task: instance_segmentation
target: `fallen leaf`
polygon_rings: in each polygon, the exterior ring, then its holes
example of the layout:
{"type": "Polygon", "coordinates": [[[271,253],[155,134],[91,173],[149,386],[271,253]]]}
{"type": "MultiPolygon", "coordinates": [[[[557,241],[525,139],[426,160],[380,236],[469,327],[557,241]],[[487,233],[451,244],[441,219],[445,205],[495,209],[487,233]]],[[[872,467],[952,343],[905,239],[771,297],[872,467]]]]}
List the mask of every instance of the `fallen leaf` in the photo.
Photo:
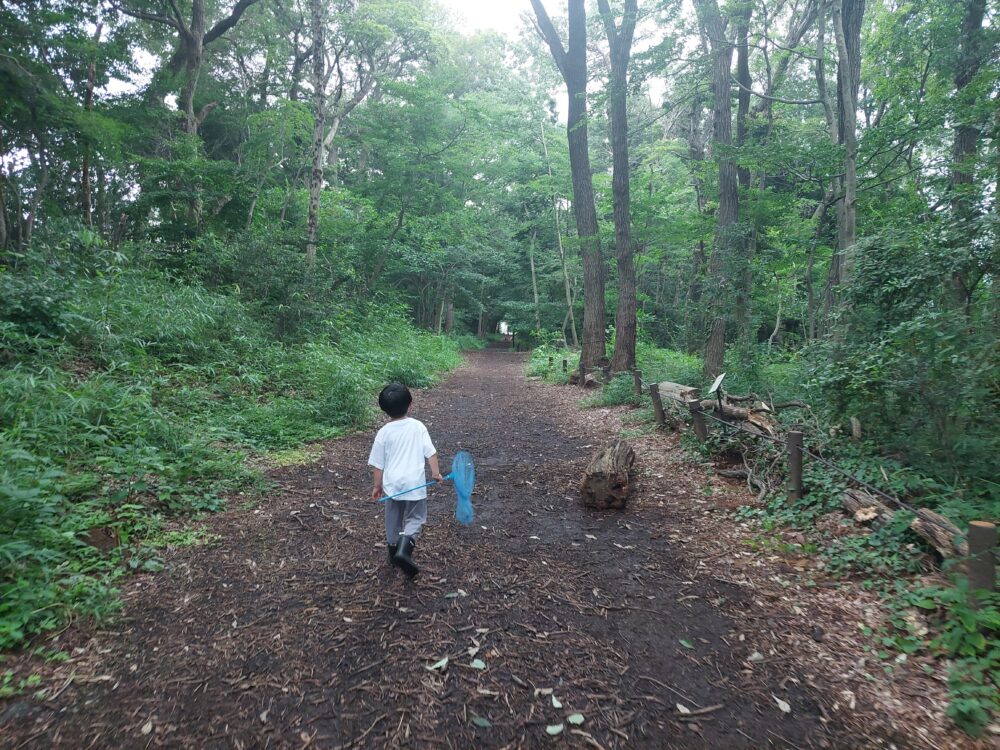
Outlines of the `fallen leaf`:
{"type": "Polygon", "coordinates": [[[485,662],[480,659],[474,659],[469,666],[473,668],[478,670],[482,670],[486,668],[485,662]]]}
{"type": "Polygon", "coordinates": [[[584,721],[584,715],[580,713],[573,713],[567,717],[567,721],[571,724],[576,725],[581,725],[584,721]]]}
{"type": "Polygon", "coordinates": [[[791,713],[791,707],[789,703],[771,694],[777,704],[781,712],[788,714],[791,713]]]}
{"type": "Polygon", "coordinates": [[[764,660],[764,656],[759,652],[755,650],[748,658],[748,662],[760,662],[764,660]]]}
{"type": "Polygon", "coordinates": [[[152,732],[153,728],[153,724],[152,720],[148,720],[141,728],[140,732],[144,735],[148,735],[152,732]]]}
{"type": "Polygon", "coordinates": [[[477,727],[484,728],[491,728],[492,724],[489,720],[474,713],[472,715],[472,721],[477,727]]]}
{"type": "Polygon", "coordinates": [[[690,714],[691,712],[689,708],[680,703],[676,703],[676,708],[680,714],[690,714]]]}
{"type": "Polygon", "coordinates": [[[556,736],[563,732],[564,726],[561,722],[560,724],[550,725],[546,726],[546,732],[552,736],[556,736]]]}
{"type": "Polygon", "coordinates": [[[266,723],[268,719],[269,709],[260,713],[259,716],[261,723],[266,723]]]}
{"type": "Polygon", "coordinates": [[[557,698],[554,694],[551,697],[551,702],[553,707],[557,709],[562,708],[562,704],[557,698]]]}
{"type": "Polygon", "coordinates": [[[685,639],[681,639],[680,638],[679,643],[686,648],[691,649],[695,648],[694,647],[690,640],[685,639]]]}
{"type": "Polygon", "coordinates": [[[449,660],[447,656],[437,662],[431,665],[426,666],[425,668],[430,671],[439,670],[444,671],[448,664],[449,660]]]}

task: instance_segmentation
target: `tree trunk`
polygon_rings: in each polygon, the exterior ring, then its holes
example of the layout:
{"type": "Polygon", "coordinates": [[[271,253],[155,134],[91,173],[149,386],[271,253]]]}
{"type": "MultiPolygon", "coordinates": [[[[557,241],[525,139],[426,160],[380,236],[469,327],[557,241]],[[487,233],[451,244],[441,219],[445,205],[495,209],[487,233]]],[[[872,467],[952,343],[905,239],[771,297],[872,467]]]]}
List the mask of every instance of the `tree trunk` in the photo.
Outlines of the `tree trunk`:
{"type": "Polygon", "coordinates": [[[724,364],[725,344],[725,333],[726,323],[724,318],[719,317],[714,320],[709,338],[705,348],[703,370],[704,376],[713,378],[722,372],[724,364]]]}
{"type": "MultiPolygon", "coordinates": [[[[85,225],[89,227],[93,224],[92,211],[92,188],[90,170],[90,157],[91,147],[88,141],[84,148],[81,169],[81,178],[83,218],[85,225]]],[[[89,113],[93,108],[93,98],[96,79],[96,63],[92,61],[88,64],[84,104],[84,110],[89,113]]],[[[95,45],[99,42],[103,27],[103,23],[98,23],[94,36],[95,45]]]]}
{"type": "Polygon", "coordinates": [[[838,208],[837,257],[831,267],[831,278],[836,300],[836,287],[842,286],[850,280],[854,259],[854,246],[856,238],[856,202],[857,180],[856,171],[857,149],[856,118],[858,89],[860,74],[860,33],[866,0],[835,0],[833,7],[833,25],[838,53],[838,133],[840,141],[844,148],[843,195],[838,208]]]}
{"type": "MultiPolygon", "coordinates": [[[[989,46],[982,27],[985,13],[985,0],[966,0],[961,33],[958,37],[958,58],[954,77],[956,108],[955,116],[958,121],[955,128],[950,175],[949,197],[953,216],[962,229],[958,242],[968,246],[974,242],[975,229],[973,224],[981,197],[975,182],[975,165],[982,124],[970,118],[963,110],[974,109],[966,89],[978,73],[989,52],[989,46]]],[[[961,269],[955,269],[950,280],[951,293],[955,306],[969,315],[971,311],[971,290],[961,269]]]]}
{"type": "Polygon", "coordinates": [[[309,183],[309,201],[308,206],[306,262],[311,270],[315,267],[317,248],[319,203],[323,180],[325,151],[324,147],[325,109],[325,48],[323,0],[310,0],[311,25],[313,42],[312,73],[314,126],[312,144],[312,166],[309,183]]]}
{"type": "MultiPolygon", "coordinates": [[[[749,66],[749,28],[752,9],[751,3],[747,2],[742,5],[734,16],[737,60],[736,64],[738,88],[737,100],[738,104],[736,120],[737,129],[736,138],[737,149],[745,145],[748,131],[747,121],[750,107],[751,86],[752,82],[749,66]]],[[[750,186],[750,169],[740,166],[737,170],[739,186],[745,189],[750,186]]]]}
{"type": "Polygon", "coordinates": [[[537,231],[533,228],[529,245],[529,259],[531,275],[536,330],[541,330],[540,314],[539,309],[539,298],[536,271],[534,259],[534,253],[537,231]]]}
{"type": "Polygon", "coordinates": [[[609,80],[609,102],[613,167],[612,188],[616,254],[618,277],[618,299],[615,322],[616,330],[615,345],[610,367],[610,372],[629,372],[635,368],[635,357],[637,328],[636,313],[636,277],[633,242],[631,232],[630,191],[630,176],[627,105],[627,74],[637,13],[637,0],[625,0],[623,16],[620,28],[616,28],[608,0],[597,0],[611,52],[611,64],[609,80]]]}
{"type": "MultiPolygon", "coordinates": [[[[573,299],[571,291],[571,285],[562,238],[557,197],[553,186],[552,203],[554,227],[563,275],[565,296],[567,309],[566,316],[571,328],[573,347],[579,347],[579,340],[575,320],[573,299]]],[[[541,140],[549,178],[551,184],[553,176],[545,136],[545,125],[543,120],[541,124],[541,140]]]]}
{"type": "MultiPolygon", "coordinates": [[[[704,373],[707,377],[714,377],[721,371],[725,348],[725,332],[728,302],[726,294],[744,283],[742,264],[746,262],[743,245],[737,227],[739,216],[738,181],[735,162],[727,152],[732,143],[731,72],[733,45],[725,36],[726,24],[719,10],[716,0],[696,0],[696,9],[701,23],[710,41],[713,60],[713,120],[714,142],[722,153],[717,155],[719,166],[719,201],[714,248],[708,266],[712,292],[712,326],[705,352],[704,373]]],[[[750,290],[741,290],[748,295],[750,290]]]]}
{"type": "Polygon", "coordinates": [[[191,135],[196,134],[198,129],[198,119],[194,109],[194,96],[196,91],[204,53],[205,19],[205,0],[192,0],[191,20],[189,26],[180,30],[180,55],[183,60],[185,79],[180,93],[179,106],[185,117],[186,132],[191,135]]]}
{"type": "Polygon", "coordinates": [[[629,473],[635,461],[635,452],[629,444],[623,441],[619,441],[602,449],[593,455],[585,470],[581,483],[581,489],[584,506],[598,509],[625,508],[629,491],[629,473]]]}
{"type": "Polygon", "coordinates": [[[584,0],[569,0],[568,12],[569,28],[567,50],[563,48],[561,41],[540,0],[530,0],[540,29],[567,86],[568,94],[567,131],[574,198],[573,202],[584,272],[584,302],[583,343],[580,362],[584,368],[594,368],[605,355],[605,311],[604,274],[588,149],[586,101],[587,72],[586,47],[586,17],[584,0]]]}

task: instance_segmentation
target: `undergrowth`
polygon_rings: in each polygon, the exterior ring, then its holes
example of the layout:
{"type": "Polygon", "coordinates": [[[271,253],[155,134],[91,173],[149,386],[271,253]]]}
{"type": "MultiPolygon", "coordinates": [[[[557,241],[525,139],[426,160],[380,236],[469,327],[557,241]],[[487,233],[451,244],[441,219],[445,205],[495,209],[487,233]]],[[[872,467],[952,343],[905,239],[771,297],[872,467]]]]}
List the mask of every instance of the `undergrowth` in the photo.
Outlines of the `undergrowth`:
{"type": "Polygon", "coordinates": [[[0,272],[0,649],[12,648],[81,616],[101,618],[115,611],[115,582],[128,571],[155,571],[162,566],[155,547],[179,541],[163,532],[164,520],[218,510],[231,492],[251,497],[265,486],[262,474],[244,461],[248,454],[287,450],[366,425],[374,414],[374,395],[387,380],[427,387],[438,373],[459,364],[458,341],[413,329],[400,309],[372,303],[360,313],[331,305],[325,318],[286,342],[274,326],[274,316],[241,297],[239,288],[209,288],[196,281],[180,281],[141,261],[144,248],[135,248],[135,255],[113,253],[83,231],[63,244],[39,247],[0,272]]]}

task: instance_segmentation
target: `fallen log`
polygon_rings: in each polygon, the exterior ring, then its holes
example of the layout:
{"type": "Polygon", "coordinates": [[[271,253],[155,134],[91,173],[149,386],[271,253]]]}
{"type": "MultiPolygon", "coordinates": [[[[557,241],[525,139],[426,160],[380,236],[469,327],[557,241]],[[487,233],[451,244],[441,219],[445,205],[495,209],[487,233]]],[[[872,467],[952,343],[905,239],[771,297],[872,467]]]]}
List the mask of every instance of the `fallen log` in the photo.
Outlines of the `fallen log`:
{"type": "Polygon", "coordinates": [[[918,508],[916,512],[916,517],[910,525],[911,529],[932,545],[943,559],[968,556],[969,552],[967,540],[961,530],[946,518],[935,512],[925,508],[918,508]]]}
{"type": "Polygon", "coordinates": [[[623,441],[617,441],[596,452],[590,460],[585,470],[581,483],[581,491],[584,505],[589,508],[599,509],[624,508],[629,491],[629,472],[635,462],[635,453],[631,446],[623,441]]]}
{"type": "Polygon", "coordinates": [[[847,489],[841,499],[846,510],[853,516],[855,521],[859,523],[865,523],[876,521],[883,523],[892,518],[894,511],[873,495],[862,489],[847,489]]]}
{"type": "Polygon", "coordinates": [[[746,422],[762,432],[772,436],[777,434],[777,426],[773,419],[767,415],[767,411],[734,406],[725,402],[721,403],[715,399],[704,399],[700,402],[704,411],[715,412],[720,418],[746,422]]]}
{"type": "MultiPolygon", "coordinates": [[[[916,516],[910,524],[910,529],[933,547],[943,560],[968,556],[968,544],[961,530],[945,517],[931,510],[919,507],[915,512],[916,516]]],[[[879,525],[892,519],[896,510],[864,489],[847,489],[841,497],[843,506],[853,517],[856,522],[866,524],[870,522],[879,525]]]]}

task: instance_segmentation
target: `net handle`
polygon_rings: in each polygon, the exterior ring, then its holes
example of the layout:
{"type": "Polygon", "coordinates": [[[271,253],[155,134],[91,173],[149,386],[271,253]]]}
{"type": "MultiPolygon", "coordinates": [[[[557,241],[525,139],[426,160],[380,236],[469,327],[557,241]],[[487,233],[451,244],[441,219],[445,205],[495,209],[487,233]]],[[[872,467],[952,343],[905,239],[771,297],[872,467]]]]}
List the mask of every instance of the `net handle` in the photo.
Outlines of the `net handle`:
{"type": "MultiPolygon", "coordinates": [[[[413,491],[437,484],[439,480],[433,480],[426,483],[394,494],[389,496],[385,496],[379,499],[378,502],[382,503],[413,491]]],[[[448,474],[443,476],[441,481],[446,481],[453,480],[454,476],[454,472],[449,472],[448,474]]]]}

